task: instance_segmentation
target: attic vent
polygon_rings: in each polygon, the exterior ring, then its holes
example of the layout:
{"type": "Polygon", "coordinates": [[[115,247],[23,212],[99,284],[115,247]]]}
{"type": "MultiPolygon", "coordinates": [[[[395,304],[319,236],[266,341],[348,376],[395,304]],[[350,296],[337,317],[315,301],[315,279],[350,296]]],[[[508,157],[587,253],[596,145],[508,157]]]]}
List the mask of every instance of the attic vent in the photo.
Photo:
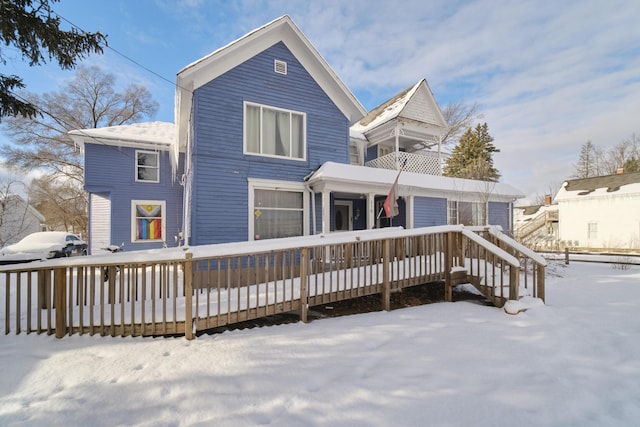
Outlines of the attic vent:
{"type": "Polygon", "coordinates": [[[279,60],[275,60],[274,63],[274,71],[277,73],[286,75],[287,73],[287,63],[283,61],[279,60]]]}

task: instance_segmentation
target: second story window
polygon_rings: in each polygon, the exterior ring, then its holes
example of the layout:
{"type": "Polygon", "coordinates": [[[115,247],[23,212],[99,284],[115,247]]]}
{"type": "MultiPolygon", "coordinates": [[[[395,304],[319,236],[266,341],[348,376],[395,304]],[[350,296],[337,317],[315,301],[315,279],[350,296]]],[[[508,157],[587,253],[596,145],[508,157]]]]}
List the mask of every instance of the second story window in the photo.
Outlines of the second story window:
{"type": "Polygon", "coordinates": [[[244,153],[304,160],[306,156],[305,114],[297,112],[253,104],[245,103],[244,153]]]}
{"type": "Polygon", "coordinates": [[[140,182],[159,183],[159,157],[158,152],[136,150],[135,156],[136,158],[136,181],[140,182]]]}

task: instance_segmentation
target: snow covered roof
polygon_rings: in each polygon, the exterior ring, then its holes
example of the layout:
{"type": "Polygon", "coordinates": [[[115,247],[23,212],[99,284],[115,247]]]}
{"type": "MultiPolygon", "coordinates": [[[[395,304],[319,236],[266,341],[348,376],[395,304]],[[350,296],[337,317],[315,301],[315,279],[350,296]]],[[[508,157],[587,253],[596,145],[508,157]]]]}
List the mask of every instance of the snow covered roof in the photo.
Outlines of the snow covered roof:
{"type": "Polygon", "coordinates": [[[176,136],[176,127],[173,123],[157,121],[89,129],[75,130],[68,132],[73,141],[82,147],[84,143],[93,143],[120,146],[138,147],[168,150],[175,140],[176,136]]]}
{"type": "Polygon", "coordinates": [[[607,195],[640,194],[640,172],[636,173],[624,173],[597,177],[568,180],[559,191],[555,198],[556,201],[560,201],[586,197],[594,197],[607,195]]]}
{"type": "Polygon", "coordinates": [[[422,79],[414,85],[404,90],[372,110],[362,119],[351,127],[351,135],[355,137],[359,134],[365,135],[372,130],[401,117],[433,125],[444,129],[447,125],[445,120],[425,79],[422,79]],[[417,104],[415,109],[410,108],[411,103],[417,104]]]}
{"type": "Polygon", "coordinates": [[[16,208],[19,204],[21,209],[26,210],[32,214],[38,221],[43,222],[45,221],[45,217],[36,209],[29,203],[23,199],[20,195],[16,194],[7,194],[4,202],[6,210],[17,210],[16,208]]]}
{"type": "MultiPolygon", "coordinates": [[[[399,196],[405,196],[414,195],[418,196],[431,197],[463,198],[469,201],[487,198],[492,201],[511,201],[524,196],[521,192],[508,184],[421,174],[409,172],[401,172],[398,180],[399,196]]],[[[317,191],[325,189],[332,191],[360,194],[365,194],[372,192],[381,195],[387,194],[398,173],[394,170],[390,170],[330,162],[326,162],[308,178],[308,184],[317,191]]]]}

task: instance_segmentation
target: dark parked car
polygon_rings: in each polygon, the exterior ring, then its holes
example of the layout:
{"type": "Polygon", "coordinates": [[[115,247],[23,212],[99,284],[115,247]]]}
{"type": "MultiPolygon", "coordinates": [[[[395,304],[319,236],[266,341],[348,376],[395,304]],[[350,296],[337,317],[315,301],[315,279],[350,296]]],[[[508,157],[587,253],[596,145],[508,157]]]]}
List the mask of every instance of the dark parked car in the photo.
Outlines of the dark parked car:
{"type": "Polygon", "coordinates": [[[53,231],[49,232],[38,232],[30,234],[17,243],[5,247],[0,250],[0,264],[9,264],[64,257],[83,255],[87,255],[87,243],[74,234],[66,232],[53,231]]]}

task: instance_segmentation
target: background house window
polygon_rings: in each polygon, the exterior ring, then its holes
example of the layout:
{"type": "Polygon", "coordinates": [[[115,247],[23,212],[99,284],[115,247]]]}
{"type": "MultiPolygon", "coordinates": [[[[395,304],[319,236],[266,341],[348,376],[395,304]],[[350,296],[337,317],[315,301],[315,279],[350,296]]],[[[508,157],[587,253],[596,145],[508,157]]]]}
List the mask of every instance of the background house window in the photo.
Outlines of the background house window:
{"type": "Polygon", "coordinates": [[[166,217],[166,209],[164,201],[134,200],[132,203],[132,242],[165,241],[166,217]]]}
{"type": "Polygon", "coordinates": [[[245,103],[245,153],[305,160],[306,155],[305,114],[291,111],[271,108],[263,106],[245,103]]]}
{"type": "Polygon", "coordinates": [[[136,150],[136,181],[142,182],[159,183],[159,157],[158,152],[136,150]]]}
{"type": "Polygon", "coordinates": [[[595,239],[597,238],[598,230],[598,226],[597,222],[589,222],[588,225],[588,239],[595,239]]]}

